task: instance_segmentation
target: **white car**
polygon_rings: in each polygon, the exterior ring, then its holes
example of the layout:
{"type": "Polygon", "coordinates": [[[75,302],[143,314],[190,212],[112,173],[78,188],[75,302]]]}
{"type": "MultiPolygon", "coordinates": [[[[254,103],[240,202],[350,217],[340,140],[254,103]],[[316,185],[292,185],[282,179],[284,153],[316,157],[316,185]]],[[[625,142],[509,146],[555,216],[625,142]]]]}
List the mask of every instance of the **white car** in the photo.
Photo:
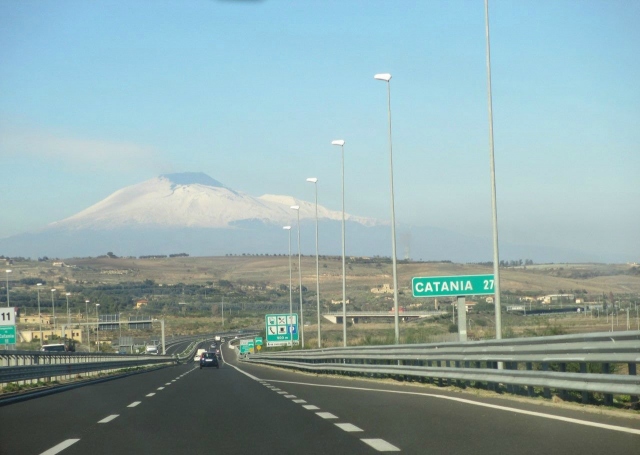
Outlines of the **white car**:
{"type": "Polygon", "coordinates": [[[198,349],[194,357],[194,362],[199,362],[203,353],[207,352],[206,349],[198,349]]]}

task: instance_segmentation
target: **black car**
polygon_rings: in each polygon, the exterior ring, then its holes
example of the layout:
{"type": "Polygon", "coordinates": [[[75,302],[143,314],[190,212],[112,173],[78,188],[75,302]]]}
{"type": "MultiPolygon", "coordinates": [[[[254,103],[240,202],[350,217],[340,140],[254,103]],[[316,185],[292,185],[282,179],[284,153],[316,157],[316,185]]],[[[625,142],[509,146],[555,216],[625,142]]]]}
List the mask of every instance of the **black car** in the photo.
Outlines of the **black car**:
{"type": "Polygon", "coordinates": [[[218,368],[220,367],[218,359],[215,353],[213,352],[206,352],[201,355],[200,362],[200,370],[204,367],[214,367],[218,368]]]}

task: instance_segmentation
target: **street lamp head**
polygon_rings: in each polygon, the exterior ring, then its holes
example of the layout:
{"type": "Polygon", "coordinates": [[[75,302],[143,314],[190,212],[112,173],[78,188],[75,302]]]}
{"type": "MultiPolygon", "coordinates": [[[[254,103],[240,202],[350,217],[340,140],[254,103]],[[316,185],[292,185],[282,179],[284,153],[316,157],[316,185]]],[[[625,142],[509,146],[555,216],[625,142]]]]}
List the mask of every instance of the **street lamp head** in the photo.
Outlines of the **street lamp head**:
{"type": "Polygon", "coordinates": [[[41,286],[44,284],[42,283],[37,283],[37,286],[41,286]]]}
{"type": "Polygon", "coordinates": [[[392,76],[388,73],[379,73],[381,74],[376,74],[374,75],[374,79],[389,82],[392,76]]]}
{"type": "Polygon", "coordinates": [[[295,210],[299,210],[300,208],[300,206],[298,205],[294,205],[290,207],[291,209],[295,210]]]}
{"type": "Polygon", "coordinates": [[[10,273],[13,271],[9,269],[8,270],[7,268],[6,273],[10,273]]]}
{"type": "Polygon", "coordinates": [[[342,146],[345,144],[345,141],[341,139],[339,140],[334,140],[330,143],[333,145],[342,146]]]}
{"type": "Polygon", "coordinates": [[[283,229],[286,230],[291,230],[292,227],[290,226],[284,226],[283,229]]]}
{"type": "Polygon", "coordinates": [[[51,289],[52,294],[54,292],[56,292],[56,289],[51,289]]]}
{"type": "Polygon", "coordinates": [[[95,304],[97,308],[98,307],[101,305],[98,303],[95,304]]]}
{"type": "Polygon", "coordinates": [[[88,303],[86,304],[90,303],[90,300],[85,300],[85,303],[88,303]]]}
{"type": "Polygon", "coordinates": [[[68,292],[64,295],[69,296],[72,294],[69,292],[68,292]]]}
{"type": "Polygon", "coordinates": [[[306,181],[309,182],[313,183],[317,183],[318,179],[316,178],[307,178],[306,181]]]}

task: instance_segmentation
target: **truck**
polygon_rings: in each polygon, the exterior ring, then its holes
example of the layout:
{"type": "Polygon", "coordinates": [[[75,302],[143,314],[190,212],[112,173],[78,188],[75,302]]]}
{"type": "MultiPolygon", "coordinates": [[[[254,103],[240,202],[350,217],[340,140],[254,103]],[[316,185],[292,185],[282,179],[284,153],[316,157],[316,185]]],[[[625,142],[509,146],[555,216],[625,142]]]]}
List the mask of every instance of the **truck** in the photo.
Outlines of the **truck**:
{"type": "Polygon", "coordinates": [[[147,355],[158,355],[159,353],[156,345],[147,345],[145,351],[147,355]]]}

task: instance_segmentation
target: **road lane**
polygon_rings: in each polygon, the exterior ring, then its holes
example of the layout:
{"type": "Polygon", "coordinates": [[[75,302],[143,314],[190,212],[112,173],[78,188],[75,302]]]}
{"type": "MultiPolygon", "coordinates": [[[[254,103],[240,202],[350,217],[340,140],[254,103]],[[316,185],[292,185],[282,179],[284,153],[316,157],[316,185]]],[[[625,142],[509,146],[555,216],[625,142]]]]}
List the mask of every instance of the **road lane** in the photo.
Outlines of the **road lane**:
{"type": "Polygon", "coordinates": [[[624,454],[635,453],[640,445],[640,419],[620,418],[511,400],[498,397],[477,397],[472,394],[387,381],[371,381],[348,378],[338,378],[299,373],[286,370],[248,364],[234,361],[235,356],[225,349],[225,355],[229,362],[269,385],[286,391],[309,404],[317,406],[360,428],[364,428],[409,453],[470,453],[483,454],[508,453],[528,454],[551,453],[591,453],[624,454]]]}

